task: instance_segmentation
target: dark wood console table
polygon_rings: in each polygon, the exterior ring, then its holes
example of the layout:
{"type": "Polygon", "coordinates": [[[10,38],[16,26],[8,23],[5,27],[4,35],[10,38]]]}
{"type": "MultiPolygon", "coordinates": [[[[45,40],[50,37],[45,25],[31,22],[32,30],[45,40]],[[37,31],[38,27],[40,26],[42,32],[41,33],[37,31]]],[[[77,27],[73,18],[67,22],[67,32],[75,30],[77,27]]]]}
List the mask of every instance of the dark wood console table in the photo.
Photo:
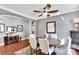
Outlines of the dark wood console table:
{"type": "Polygon", "coordinates": [[[4,39],[4,44],[6,45],[14,43],[19,41],[19,35],[12,35],[14,36],[10,35],[12,36],[5,36],[4,39]]]}

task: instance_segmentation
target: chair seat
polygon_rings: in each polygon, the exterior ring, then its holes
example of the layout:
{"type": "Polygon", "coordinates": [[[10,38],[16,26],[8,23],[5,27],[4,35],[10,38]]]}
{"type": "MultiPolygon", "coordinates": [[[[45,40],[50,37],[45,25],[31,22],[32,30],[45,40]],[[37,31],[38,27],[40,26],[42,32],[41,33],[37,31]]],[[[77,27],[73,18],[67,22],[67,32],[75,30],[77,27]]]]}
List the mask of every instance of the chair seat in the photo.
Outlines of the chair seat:
{"type": "Polygon", "coordinates": [[[54,47],[52,46],[50,47],[49,48],[49,55],[51,55],[54,50],[54,47]]]}

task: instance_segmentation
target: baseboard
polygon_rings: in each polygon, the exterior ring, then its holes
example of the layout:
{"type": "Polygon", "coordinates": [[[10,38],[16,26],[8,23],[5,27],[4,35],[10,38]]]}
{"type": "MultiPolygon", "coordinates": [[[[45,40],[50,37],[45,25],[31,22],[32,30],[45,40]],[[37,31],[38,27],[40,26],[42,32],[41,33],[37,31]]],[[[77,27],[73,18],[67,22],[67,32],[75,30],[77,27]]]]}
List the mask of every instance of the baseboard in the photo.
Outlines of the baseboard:
{"type": "Polygon", "coordinates": [[[24,40],[29,39],[29,37],[28,37],[24,38],[21,39],[24,40]]]}
{"type": "Polygon", "coordinates": [[[3,43],[1,43],[0,46],[5,44],[3,43]]]}
{"type": "Polygon", "coordinates": [[[29,37],[26,37],[26,39],[29,39],[29,37]]]}

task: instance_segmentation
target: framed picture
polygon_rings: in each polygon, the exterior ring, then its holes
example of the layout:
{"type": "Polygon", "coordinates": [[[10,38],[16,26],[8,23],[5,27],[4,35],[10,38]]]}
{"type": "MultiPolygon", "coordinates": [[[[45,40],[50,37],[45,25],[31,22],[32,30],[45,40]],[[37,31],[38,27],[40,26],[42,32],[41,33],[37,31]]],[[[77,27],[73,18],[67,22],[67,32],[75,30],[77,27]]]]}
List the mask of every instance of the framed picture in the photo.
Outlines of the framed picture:
{"type": "Polygon", "coordinates": [[[47,22],[46,25],[46,32],[49,33],[56,33],[56,22],[54,21],[50,21],[52,22],[47,22]]]}
{"type": "Polygon", "coordinates": [[[23,25],[17,25],[17,31],[19,32],[23,32],[23,25]]]}
{"type": "Polygon", "coordinates": [[[11,32],[17,32],[17,30],[16,26],[7,26],[6,29],[6,31],[11,32]]]}
{"type": "Polygon", "coordinates": [[[5,31],[5,24],[1,23],[0,24],[0,33],[6,32],[5,31]]]}

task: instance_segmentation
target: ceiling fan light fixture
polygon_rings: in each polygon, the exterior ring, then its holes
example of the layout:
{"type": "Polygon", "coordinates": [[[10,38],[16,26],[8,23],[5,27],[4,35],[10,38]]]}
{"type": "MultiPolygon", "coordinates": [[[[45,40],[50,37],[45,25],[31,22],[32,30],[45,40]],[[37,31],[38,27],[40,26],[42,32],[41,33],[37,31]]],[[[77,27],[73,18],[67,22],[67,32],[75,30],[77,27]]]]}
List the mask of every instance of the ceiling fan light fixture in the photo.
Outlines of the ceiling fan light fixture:
{"type": "Polygon", "coordinates": [[[48,17],[51,15],[47,14],[47,18],[48,17]]]}
{"type": "Polygon", "coordinates": [[[42,16],[47,16],[47,17],[51,16],[52,12],[53,14],[58,12],[60,10],[51,10],[51,4],[47,4],[43,9],[43,10],[40,11],[39,9],[39,11],[35,10],[34,11],[34,12],[41,13],[39,16],[39,17],[42,16]]]}
{"type": "Polygon", "coordinates": [[[50,9],[51,7],[50,3],[49,5],[48,3],[46,6],[47,9],[50,9]]]}
{"type": "Polygon", "coordinates": [[[45,16],[48,14],[46,12],[42,14],[45,16]]]}

